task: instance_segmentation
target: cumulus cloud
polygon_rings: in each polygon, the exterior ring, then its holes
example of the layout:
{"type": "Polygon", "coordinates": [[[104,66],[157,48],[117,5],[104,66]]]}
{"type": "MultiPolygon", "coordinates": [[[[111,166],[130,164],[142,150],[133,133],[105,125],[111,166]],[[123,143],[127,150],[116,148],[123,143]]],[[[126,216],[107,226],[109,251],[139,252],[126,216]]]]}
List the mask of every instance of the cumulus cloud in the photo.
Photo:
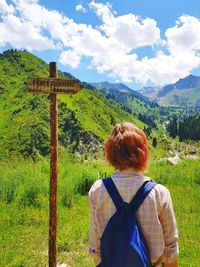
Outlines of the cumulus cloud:
{"type": "Polygon", "coordinates": [[[12,13],[14,12],[14,8],[13,5],[10,4],[9,6],[6,1],[7,0],[1,0],[0,3],[0,14],[9,13],[13,14],[12,13]]]}
{"type": "Polygon", "coordinates": [[[97,16],[101,18],[104,24],[109,24],[112,20],[114,17],[112,10],[112,6],[108,3],[107,4],[97,3],[95,1],[91,1],[93,2],[90,2],[89,6],[92,10],[93,9],[97,16]]]}
{"type": "Polygon", "coordinates": [[[47,38],[40,33],[40,31],[31,23],[27,21],[25,24],[24,21],[17,17],[12,15],[7,15],[9,16],[6,16],[2,24],[0,23],[1,42],[4,44],[8,43],[14,47],[19,49],[21,48],[25,48],[29,50],[35,49],[39,51],[43,50],[44,46],[48,49],[54,49],[55,47],[52,41],[47,38]]]}
{"type": "Polygon", "coordinates": [[[75,52],[71,50],[67,50],[69,51],[62,52],[60,56],[59,62],[62,64],[66,65],[67,64],[73,68],[75,68],[80,64],[81,56],[79,55],[75,52]]]}
{"type": "Polygon", "coordinates": [[[83,13],[87,13],[87,9],[80,4],[75,7],[76,11],[83,12],[83,13]]]}
{"type": "MultiPolygon", "coordinates": [[[[11,5],[4,0],[0,0],[0,47],[4,47],[7,43],[16,48],[25,48],[29,50],[61,49],[59,62],[64,65],[68,65],[73,68],[78,68],[83,58],[87,57],[90,61],[88,68],[96,69],[97,72],[104,73],[118,80],[126,82],[133,82],[138,81],[145,84],[149,81],[159,84],[174,82],[178,79],[187,75],[194,68],[200,66],[200,35],[196,34],[200,31],[200,20],[194,16],[183,15],[176,21],[174,26],[166,30],[164,40],[160,36],[160,30],[157,25],[157,22],[152,18],[142,18],[133,14],[117,15],[109,3],[104,4],[91,1],[88,5],[90,12],[94,12],[100,21],[100,25],[97,27],[81,23],[77,23],[72,19],[67,17],[55,10],[49,10],[43,6],[36,0],[13,0],[11,5]],[[155,55],[150,58],[148,57],[139,58],[137,54],[137,48],[147,47],[151,48],[155,55]]],[[[85,12],[83,5],[78,5],[75,7],[77,11],[85,12]]]]}
{"type": "Polygon", "coordinates": [[[139,47],[150,45],[153,45],[159,42],[160,38],[160,31],[155,20],[148,18],[143,20],[139,17],[133,14],[129,14],[121,16],[114,16],[111,5],[109,3],[105,5],[92,1],[89,6],[96,12],[97,16],[101,18],[103,23],[100,28],[110,39],[111,37],[113,42],[117,42],[124,43],[128,48],[133,49],[139,47]]]}
{"type": "MultiPolygon", "coordinates": [[[[146,19],[144,20],[132,14],[121,16],[116,16],[112,10],[111,6],[108,4],[105,5],[92,1],[89,6],[97,15],[101,19],[103,23],[100,27],[96,28],[89,26],[82,27],[82,29],[76,35],[75,42],[72,41],[75,38],[72,38],[70,46],[74,53],[82,57],[86,56],[91,58],[90,68],[95,68],[99,73],[103,73],[107,72],[111,76],[115,77],[127,82],[132,82],[136,77],[128,70],[132,68],[131,66],[138,58],[134,51],[136,48],[148,45],[149,46],[160,44],[160,31],[156,24],[156,21],[152,19],[146,19]]],[[[69,64],[69,61],[65,61],[62,57],[62,64],[69,64]]]]}
{"type": "Polygon", "coordinates": [[[181,54],[179,53],[194,51],[200,50],[200,35],[198,34],[200,31],[200,20],[194,17],[185,15],[179,18],[174,27],[167,29],[166,34],[167,41],[169,50],[172,55],[181,54]]]}
{"type": "MultiPolygon", "coordinates": [[[[48,37],[43,33],[43,29],[31,20],[31,9],[29,18],[24,15],[24,10],[35,6],[33,5],[38,5],[36,0],[25,0],[21,1],[15,0],[12,5],[8,6],[6,2],[6,6],[10,8],[4,9],[4,13],[1,17],[0,24],[0,34],[1,38],[0,45],[2,46],[6,44],[9,44],[14,47],[19,49],[21,48],[25,48],[30,51],[34,49],[40,51],[44,50],[44,48],[49,49],[55,49],[56,47],[53,40],[48,37]],[[18,15],[18,11],[19,13],[21,15],[18,15]]],[[[33,8],[32,12],[36,12],[33,8]]]]}

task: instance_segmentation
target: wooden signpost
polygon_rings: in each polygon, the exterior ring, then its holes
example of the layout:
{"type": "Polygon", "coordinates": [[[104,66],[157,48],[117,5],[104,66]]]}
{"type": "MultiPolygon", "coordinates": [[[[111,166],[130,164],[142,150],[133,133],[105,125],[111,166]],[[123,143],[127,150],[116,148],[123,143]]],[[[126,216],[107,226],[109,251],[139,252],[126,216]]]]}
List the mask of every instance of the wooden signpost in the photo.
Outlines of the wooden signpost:
{"type": "Polygon", "coordinates": [[[53,78],[49,77],[51,78],[29,78],[28,81],[28,85],[29,91],[33,92],[34,93],[61,93],[74,94],[78,92],[81,88],[81,86],[79,82],[75,80],[70,80],[55,78],[57,79],[53,78]]]}
{"type": "Polygon", "coordinates": [[[49,267],[57,267],[57,201],[58,167],[58,130],[57,107],[57,93],[74,94],[82,89],[82,85],[78,81],[74,80],[59,79],[57,76],[56,62],[50,62],[50,78],[39,78],[41,77],[34,78],[28,78],[28,90],[33,93],[50,93],[50,195],[49,218],[49,267]]]}

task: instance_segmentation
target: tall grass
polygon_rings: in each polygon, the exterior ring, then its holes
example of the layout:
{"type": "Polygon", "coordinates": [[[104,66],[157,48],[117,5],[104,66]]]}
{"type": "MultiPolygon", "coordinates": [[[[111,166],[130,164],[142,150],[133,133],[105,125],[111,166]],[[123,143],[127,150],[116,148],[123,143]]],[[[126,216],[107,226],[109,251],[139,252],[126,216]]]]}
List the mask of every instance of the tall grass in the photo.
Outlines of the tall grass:
{"type": "MultiPolygon", "coordinates": [[[[22,161],[6,162],[0,164],[0,200],[7,204],[11,203],[15,203],[19,206],[41,208],[45,199],[48,200],[49,196],[49,161],[46,159],[36,163],[31,160],[22,161]]],[[[88,193],[89,189],[96,179],[106,176],[112,170],[102,162],[84,163],[77,159],[73,161],[67,153],[66,155],[61,157],[59,165],[59,177],[58,181],[59,201],[65,207],[71,207],[72,205],[74,196],[78,194],[81,195],[85,195],[88,193]]]]}
{"type": "MultiPolygon", "coordinates": [[[[44,159],[36,163],[30,160],[24,161],[19,159],[18,161],[3,162],[0,164],[0,257],[1,261],[0,266],[18,267],[21,266],[47,266],[48,256],[48,231],[49,187],[49,163],[48,159],[44,159]]],[[[90,187],[95,180],[111,174],[113,170],[108,165],[103,162],[97,162],[84,163],[77,159],[66,154],[60,156],[59,165],[59,173],[58,190],[59,196],[58,215],[58,262],[64,262],[73,267],[87,267],[94,266],[88,254],[88,235],[89,213],[87,194],[90,187]]],[[[152,163],[147,174],[157,181],[165,185],[170,190],[173,201],[175,211],[180,235],[180,266],[189,267],[187,266],[195,267],[200,266],[199,247],[200,234],[199,230],[200,214],[200,161],[187,160],[176,166],[173,166],[165,162],[158,162],[152,163]]]]}

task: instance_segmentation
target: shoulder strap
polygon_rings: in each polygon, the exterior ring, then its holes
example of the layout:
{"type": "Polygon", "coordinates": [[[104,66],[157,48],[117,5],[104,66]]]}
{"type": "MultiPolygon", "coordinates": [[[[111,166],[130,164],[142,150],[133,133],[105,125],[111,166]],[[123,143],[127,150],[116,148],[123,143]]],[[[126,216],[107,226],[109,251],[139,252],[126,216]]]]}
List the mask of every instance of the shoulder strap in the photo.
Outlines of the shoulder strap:
{"type": "Polygon", "coordinates": [[[111,177],[107,178],[102,179],[103,182],[105,187],[106,187],[106,189],[112,200],[115,205],[116,209],[118,209],[122,207],[124,203],[124,202],[119,193],[111,177]]]}
{"type": "Polygon", "coordinates": [[[136,194],[129,204],[132,211],[135,213],[139,207],[142,203],[149,193],[154,187],[157,183],[156,183],[152,181],[146,181],[140,188],[137,192],[136,194]]]}
{"type": "MultiPolygon", "coordinates": [[[[146,181],[139,189],[134,197],[129,204],[130,207],[134,214],[136,212],[139,207],[142,203],[149,193],[157,183],[156,183],[152,181],[146,181]]],[[[120,208],[125,206],[125,204],[129,205],[128,204],[124,202],[119,193],[111,177],[107,178],[102,179],[103,182],[106,189],[112,200],[115,205],[116,209],[119,210],[120,208]]]]}

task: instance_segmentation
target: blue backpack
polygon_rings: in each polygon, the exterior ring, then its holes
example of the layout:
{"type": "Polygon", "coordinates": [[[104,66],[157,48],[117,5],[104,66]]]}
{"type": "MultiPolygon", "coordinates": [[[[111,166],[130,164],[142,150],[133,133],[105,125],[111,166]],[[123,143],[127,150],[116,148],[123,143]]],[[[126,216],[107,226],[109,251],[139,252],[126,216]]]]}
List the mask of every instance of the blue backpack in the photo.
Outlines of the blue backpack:
{"type": "Polygon", "coordinates": [[[149,250],[142,232],[135,216],[135,214],[140,205],[152,189],[157,183],[150,181],[146,181],[141,187],[138,191],[135,196],[129,204],[123,201],[112,179],[110,178],[104,178],[103,182],[111,198],[115,205],[117,210],[115,214],[111,217],[105,229],[101,238],[101,262],[97,267],[152,267],[150,259],[149,250]]]}

